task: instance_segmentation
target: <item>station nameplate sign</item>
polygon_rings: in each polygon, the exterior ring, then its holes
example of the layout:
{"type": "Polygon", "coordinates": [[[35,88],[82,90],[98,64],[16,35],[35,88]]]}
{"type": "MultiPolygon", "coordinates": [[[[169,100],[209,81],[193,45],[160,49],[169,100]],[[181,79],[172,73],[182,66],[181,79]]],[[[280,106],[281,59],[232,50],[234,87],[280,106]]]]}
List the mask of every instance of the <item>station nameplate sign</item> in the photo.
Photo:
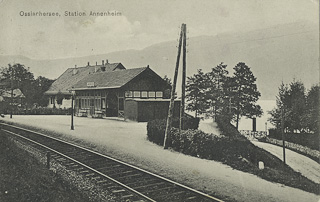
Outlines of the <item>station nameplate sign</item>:
{"type": "Polygon", "coordinates": [[[87,82],[87,87],[94,87],[94,85],[95,87],[94,82],[87,82]]]}

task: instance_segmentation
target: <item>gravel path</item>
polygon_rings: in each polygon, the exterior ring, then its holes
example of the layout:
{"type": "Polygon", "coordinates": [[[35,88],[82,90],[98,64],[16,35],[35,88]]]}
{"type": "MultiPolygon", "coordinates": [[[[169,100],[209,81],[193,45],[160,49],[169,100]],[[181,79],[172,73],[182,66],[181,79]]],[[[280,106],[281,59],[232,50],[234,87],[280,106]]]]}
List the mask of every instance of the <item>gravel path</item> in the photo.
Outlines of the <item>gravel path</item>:
{"type": "MultiPolygon", "coordinates": [[[[286,156],[286,163],[292,168],[311,180],[317,183],[320,183],[320,164],[313,160],[305,156],[295,152],[288,149],[285,150],[286,156]]],[[[283,160],[283,151],[282,147],[266,143],[259,142],[255,141],[252,141],[252,143],[261,148],[264,149],[277,157],[282,160],[283,160]]]]}
{"type": "Polygon", "coordinates": [[[319,201],[320,196],[276,183],[272,183],[262,179],[254,175],[235,170],[228,166],[218,162],[200,159],[169,150],[164,150],[160,147],[150,142],[146,138],[146,123],[125,122],[113,120],[84,118],[75,117],[75,131],[70,131],[70,117],[64,116],[14,116],[13,119],[5,118],[5,120],[34,126],[64,134],[66,137],[70,137],[92,143],[94,148],[97,150],[145,169],[173,179],[177,181],[208,193],[223,196],[227,199],[237,201],[295,201],[299,202],[303,201],[314,202],[319,201]]]}

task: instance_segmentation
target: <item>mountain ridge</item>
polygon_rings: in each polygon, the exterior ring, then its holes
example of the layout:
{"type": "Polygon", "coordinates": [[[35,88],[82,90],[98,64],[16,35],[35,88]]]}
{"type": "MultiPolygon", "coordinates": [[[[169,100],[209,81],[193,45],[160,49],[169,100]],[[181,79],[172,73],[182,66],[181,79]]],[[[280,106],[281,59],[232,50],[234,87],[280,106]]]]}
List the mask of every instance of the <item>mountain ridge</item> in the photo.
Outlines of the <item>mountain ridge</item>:
{"type": "MultiPolygon", "coordinates": [[[[187,76],[191,76],[200,68],[206,71],[222,62],[228,65],[228,70],[231,75],[232,69],[238,62],[245,62],[251,69],[257,80],[258,89],[262,95],[261,99],[275,99],[280,82],[289,83],[295,78],[305,83],[307,88],[314,84],[319,82],[319,31],[316,31],[315,26],[307,22],[297,22],[272,27],[266,29],[235,33],[234,32],[219,34],[212,36],[206,35],[191,37],[187,40],[187,76]]],[[[61,58],[53,60],[37,60],[22,56],[8,56],[0,55],[0,66],[7,66],[8,63],[18,62],[30,67],[30,70],[37,76],[41,75],[50,78],[56,78],[60,75],[68,68],[78,66],[86,66],[88,61],[92,64],[96,63],[101,64],[101,60],[108,59],[110,63],[116,62],[120,62],[127,68],[147,66],[148,65],[161,76],[168,75],[171,79],[175,67],[178,41],[172,40],[151,45],[140,50],[131,50],[118,51],[104,54],[85,56],[74,58],[61,58]]]]}

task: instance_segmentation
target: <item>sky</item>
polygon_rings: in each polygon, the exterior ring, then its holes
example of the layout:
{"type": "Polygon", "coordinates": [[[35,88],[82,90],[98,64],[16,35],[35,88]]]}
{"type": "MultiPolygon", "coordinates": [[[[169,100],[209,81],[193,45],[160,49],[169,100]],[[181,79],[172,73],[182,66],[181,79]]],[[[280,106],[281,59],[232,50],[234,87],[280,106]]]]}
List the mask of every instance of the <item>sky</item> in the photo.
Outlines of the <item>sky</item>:
{"type": "Polygon", "coordinates": [[[22,55],[34,59],[51,59],[86,56],[130,49],[141,49],[157,43],[178,39],[181,23],[186,23],[188,28],[188,36],[215,35],[228,32],[244,32],[259,29],[263,29],[281,24],[303,21],[307,21],[319,26],[319,0],[270,0],[266,1],[258,0],[164,0],[133,0],[129,1],[119,0],[93,0],[89,1],[41,0],[0,0],[0,34],[1,38],[0,49],[0,55],[22,55]],[[58,12],[60,17],[21,16],[21,14],[29,12],[58,12]],[[116,11],[121,12],[121,16],[89,16],[90,11],[100,12],[107,11],[116,11]],[[64,16],[65,11],[76,12],[86,12],[87,16],[78,16],[74,17],[64,16]]]}

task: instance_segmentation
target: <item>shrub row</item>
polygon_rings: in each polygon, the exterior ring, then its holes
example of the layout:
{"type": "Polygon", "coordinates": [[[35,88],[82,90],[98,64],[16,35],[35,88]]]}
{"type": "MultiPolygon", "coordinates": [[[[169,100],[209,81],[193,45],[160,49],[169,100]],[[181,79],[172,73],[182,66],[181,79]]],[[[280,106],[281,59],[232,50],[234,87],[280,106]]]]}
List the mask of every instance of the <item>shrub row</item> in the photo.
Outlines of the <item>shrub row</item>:
{"type": "MultiPolygon", "coordinates": [[[[320,151],[319,145],[320,139],[320,138],[319,134],[313,133],[315,134],[305,133],[285,133],[285,139],[286,141],[294,143],[311,148],[312,149],[320,151]]],[[[269,137],[272,138],[280,140],[282,140],[282,136],[281,132],[275,129],[269,129],[269,137]]]]}
{"type": "MultiPolygon", "coordinates": [[[[67,109],[49,108],[33,108],[35,109],[31,109],[25,110],[27,109],[21,109],[15,110],[14,109],[13,114],[18,115],[70,115],[71,113],[71,108],[67,109]]],[[[10,111],[8,110],[3,113],[7,114],[10,114],[10,111]]]]}
{"type": "MultiPolygon", "coordinates": [[[[165,119],[156,119],[158,120],[153,120],[148,122],[147,127],[147,135],[149,140],[159,145],[163,145],[165,133],[166,126],[167,120],[165,119]]],[[[199,118],[195,118],[191,116],[186,114],[185,118],[184,116],[183,119],[183,130],[192,129],[196,129],[198,128],[200,119],[199,118]]],[[[179,128],[179,118],[173,118],[172,123],[172,127],[179,128]]]]}
{"type": "MultiPolygon", "coordinates": [[[[212,134],[208,134],[196,129],[192,129],[182,130],[180,134],[178,129],[174,128],[171,129],[171,135],[169,142],[171,149],[189,155],[211,160],[219,161],[239,170],[255,174],[265,179],[281,183],[319,194],[319,190],[316,184],[297,173],[287,166],[285,166],[281,160],[262,149],[257,147],[239,133],[235,127],[227,121],[218,118],[218,126],[224,136],[216,136],[212,134]],[[265,168],[263,171],[258,168],[258,161],[264,162],[265,168]]],[[[148,123],[148,139],[160,145],[164,144],[163,143],[166,121],[156,120],[155,121],[148,123]]]]}

